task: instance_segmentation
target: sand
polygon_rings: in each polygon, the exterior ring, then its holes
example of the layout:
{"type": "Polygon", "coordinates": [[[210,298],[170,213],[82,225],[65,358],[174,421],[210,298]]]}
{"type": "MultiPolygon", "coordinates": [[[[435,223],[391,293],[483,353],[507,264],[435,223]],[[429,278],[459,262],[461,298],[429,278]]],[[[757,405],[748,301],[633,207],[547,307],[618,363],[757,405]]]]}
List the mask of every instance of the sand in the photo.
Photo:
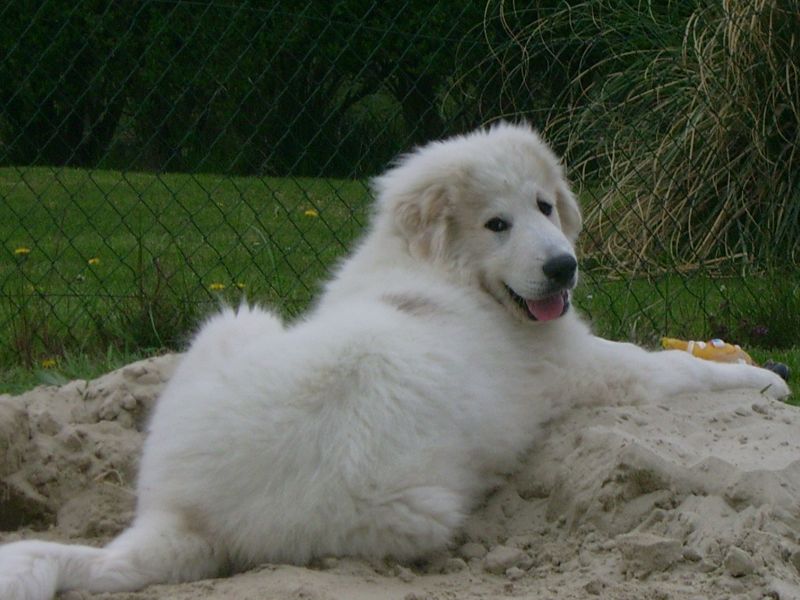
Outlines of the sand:
{"type": "MultiPolygon", "coordinates": [[[[545,428],[545,436],[534,445],[522,470],[512,475],[474,512],[451,549],[413,565],[330,558],[306,568],[271,564],[233,577],[178,585],[154,586],[137,593],[94,596],[117,600],[286,598],[307,600],[352,599],[442,600],[459,598],[623,599],[772,598],[800,600],[800,409],[764,398],[756,392],[688,395],[650,404],[572,408],[545,428]]],[[[171,355],[140,361],[92,381],[74,381],[60,387],[41,387],[16,397],[0,396],[0,542],[35,537],[100,545],[108,541],[131,521],[134,504],[133,486],[147,415],[180,357],[171,355]]],[[[69,592],[62,597],[69,600],[89,598],[88,594],[69,592]]]]}

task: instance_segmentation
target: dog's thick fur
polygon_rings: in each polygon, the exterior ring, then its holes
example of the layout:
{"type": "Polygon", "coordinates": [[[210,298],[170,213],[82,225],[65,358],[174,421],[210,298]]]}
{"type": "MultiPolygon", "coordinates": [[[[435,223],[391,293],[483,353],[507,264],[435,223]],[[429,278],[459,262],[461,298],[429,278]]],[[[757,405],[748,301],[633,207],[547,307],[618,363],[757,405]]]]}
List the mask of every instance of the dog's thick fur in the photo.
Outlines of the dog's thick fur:
{"type": "Polygon", "coordinates": [[[469,510],[502,475],[510,471],[537,434],[537,427],[569,403],[586,401],[602,403],[745,386],[777,396],[789,394],[785,382],[769,371],[749,366],[714,364],[675,351],[654,353],[593,337],[569,308],[568,295],[576,280],[573,245],[581,227],[581,214],[554,155],[528,126],[503,125],[428,145],[407,156],[376,181],[377,207],[369,233],[327,286],[317,306],[304,319],[288,327],[272,314],[251,307],[224,311],[202,328],[155,408],[142,460],[135,522],[105,549],[31,541],[16,542],[0,549],[0,597],[9,600],[47,600],[58,590],[125,591],[155,583],[196,580],[273,561],[301,563],[330,554],[411,559],[447,545],[469,510]]]}

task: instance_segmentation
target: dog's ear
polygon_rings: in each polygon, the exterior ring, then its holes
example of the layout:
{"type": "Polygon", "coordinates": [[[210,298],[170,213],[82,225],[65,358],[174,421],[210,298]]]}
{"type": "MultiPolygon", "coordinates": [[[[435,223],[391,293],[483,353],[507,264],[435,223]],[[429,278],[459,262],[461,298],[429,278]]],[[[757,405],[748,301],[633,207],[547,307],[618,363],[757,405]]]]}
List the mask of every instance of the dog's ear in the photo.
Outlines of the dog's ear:
{"type": "Polygon", "coordinates": [[[413,253],[426,258],[435,259],[444,258],[446,252],[449,232],[451,200],[451,191],[445,184],[433,183],[424,188],[409,191],[393,199],[393,214],[396,225],[408,242],[413,253]]]}
{"type": "Polygon", "coordinates": [[[569,240],[574,244],[582,228],[582,218],[580,208],[574,195],[566,182],[562,181],[556,187],[555,193],[556,197],[557,209],[561,224],[561,229],[569,240]]]}

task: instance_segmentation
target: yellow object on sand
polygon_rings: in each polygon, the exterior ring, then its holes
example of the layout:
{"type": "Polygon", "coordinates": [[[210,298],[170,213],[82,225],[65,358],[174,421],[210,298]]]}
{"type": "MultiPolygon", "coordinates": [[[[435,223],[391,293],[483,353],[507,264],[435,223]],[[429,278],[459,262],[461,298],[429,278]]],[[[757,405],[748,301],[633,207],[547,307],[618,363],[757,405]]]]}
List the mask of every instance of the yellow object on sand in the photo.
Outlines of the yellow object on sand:
{"type": "Polygon", "coordinates": [[[687,351],[696,357],[717,362],[755,364],[752,358],[738,345],[730,344],[718,339],[712,339],[707,342],[697,341],[688,341],[664,337],[661,341],[663,348],[687,351]]]}

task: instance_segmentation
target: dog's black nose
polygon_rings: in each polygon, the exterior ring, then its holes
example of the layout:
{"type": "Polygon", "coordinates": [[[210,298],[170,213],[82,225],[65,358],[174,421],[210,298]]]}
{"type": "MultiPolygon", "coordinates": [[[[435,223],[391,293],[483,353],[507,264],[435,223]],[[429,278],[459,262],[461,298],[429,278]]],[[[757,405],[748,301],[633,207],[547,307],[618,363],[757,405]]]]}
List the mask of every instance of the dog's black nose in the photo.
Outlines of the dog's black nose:
{"type": "Polygon", "coordinates": [[[577,262],[574,256],[570,254],[562,254],[551,258],[546,261],[543,266],[543,271],[546,276],[556,284],[565,285],[571,282],[574,277],[577,267],[577,262]]]}

